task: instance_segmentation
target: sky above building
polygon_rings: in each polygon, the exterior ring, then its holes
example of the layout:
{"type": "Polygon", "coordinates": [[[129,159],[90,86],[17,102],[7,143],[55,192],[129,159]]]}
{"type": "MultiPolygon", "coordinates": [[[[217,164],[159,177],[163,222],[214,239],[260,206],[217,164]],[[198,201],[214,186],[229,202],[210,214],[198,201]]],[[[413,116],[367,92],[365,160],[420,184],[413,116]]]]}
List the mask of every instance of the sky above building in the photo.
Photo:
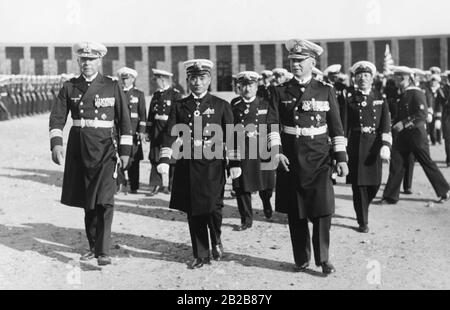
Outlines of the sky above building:
{"type": "Polygon", "coordinates": [[[92,40],[108,43],[145,43],[232,42],[281,41],[291,38],[330,39],[426,35],[441,35],[450,34],[450,23],[447,16],[450,8],[450,1],[446,0],[323,0],[319,1],[301,0],[119,0],[0,0],[0,24],[1,30],[0,43],[36,44],[43,43],[70,43],[87,40],[92,40]]]}

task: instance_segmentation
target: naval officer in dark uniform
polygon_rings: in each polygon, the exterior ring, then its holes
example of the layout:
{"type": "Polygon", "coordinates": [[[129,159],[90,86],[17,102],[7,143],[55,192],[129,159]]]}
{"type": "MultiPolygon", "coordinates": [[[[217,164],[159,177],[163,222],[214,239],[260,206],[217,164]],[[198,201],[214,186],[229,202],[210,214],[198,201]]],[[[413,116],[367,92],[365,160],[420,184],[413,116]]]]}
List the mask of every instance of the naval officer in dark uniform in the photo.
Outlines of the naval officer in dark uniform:
{"type": "MultiPolygon", "coordinates": [[[[170,159],[175,145],[182,144],[182,156],[177,157],[170,202],[170,208],[180,210],[187,213],[189,228],[191,237],[194,260],[189,266],[194,269],[210,263],[210,248],[208,230],[211,241],[213,259],[220,260],[223,252],[221,237],[222,213],[225,182],[225,172],[227,160],[223,154],[226,148],[225,141],[232,136],[227,134],[227,126],[234,127],[231,105],[227,102],[209,93],[208,88],[211,82],[211,70],[213,65],[210,60],[202,59],[195,59],[184,62],[186,70],[188,85],[192,94],[174,103],[171,109],[163,139],[158,172],[163,173],[168,173],[170,159]]],[[[232,179],[239,177],[241,173],[238,160],[239,155],[236,149],[228,149],[228,160],[232,179]]]]}
{"type": "Polygon", "coordinates": [[[236,78],[241,90],[241,96],[232,102],[232,107],[235,125],[242,125],[244,141],[244,146],[245,152],[241,152],[241,166],[242,172],[241,176],[233,181],[233,188],[236,194],[238,208],[241,218],[241,225],[239,230],[245,230],[252,227],[253,219],[253,214],[251,196],[252,192],[258,191],[263,204],[263,211],[266,218],[271,218],[272,214],[272,207],[270,202],[275,184],[275,174],[274,170],[266,170],[261,167],[262,162],[260,154],[260,148],[261,138],[265,139],[264,144],[266,146],[266,136],[267,130],[263,131],[263,137],[260,136],[261,132],[258,127],[266,125],[266,121],[268,108],[268,101],[261,97],[257,96],[259,76],[257,72],[249,71],[245,71],[237,74],[236,78]]]}
{"type": "Polygon", "coordinates": [[[149,159],[151,164],[150,180],[149,183],[151,190],[150,197],[161,191],[166,194],[168,194],[171,188],[172,181],[175,164],[175,160],[170,158],[170,168],[168,174],[163,176],[158,172],[156,168],[158,164],[163,137],[163,133],[166,128],[170,110],[174,102],[182,98],[180,91],[172,86],[171,79],[173,74],[164,70],[156,69],[152,69],[153,75],[158,88],[153,95],[151,101],[149,108],[147,120],[147,139],[150,143],[149,159]],[[167,179],[167,184],[163,184],[163,180],[167,179]]]}
{"type": "Polygon", "coordinates": [[[106,47],[99,43],[87,42],[74,45],[73,50],[78,59],[81,75],[64,83],[59,93],[50,115],[50,138],[53,161],[59,165],[63,165],[63,129],[66,123],[68,113],[71,112],[73,123],[69,135],[67,146],[61,202],[69,206],[83,208],[85,212],[85,225],[90,251],[82,256],[80,260],[89,260],[97,257],[99,265],[111,264],[109,253],[111,237],[111,227],[113,216],[114,196],[116,189],[117,170],[119,165],[127,167],[132,145],[132,133],[130,116],[126,98],[118,83],[98,73],[102,58],[107,52],[106,47]]]}
{"type": "Polygon", "coordinates": [[[273,72],[269,70],[263,70],[261,73],[261,83],[258,87],[257,96],[260,97],[265,98],[263,99],[268,100],[270,99],[271,81],[273,77],[273,72]]]}
{"type": "MultiPolygon", "coordinates": [[[[121,67],[117,72],[120,79],[123,90],[127,99],[130,112],[133,140],[133,144],[129,166],[123,168],[127,169],[129,178],[130,188],[129,194],[137,194],[137,190],[139,189],[140,169],[140,162],[143,158],[143,154],[142,143],[145,139],[146,123],[146,105],[144,93],[135,86],[135,82],[138,75],[137,71],[133,69],[125,67],[121,67]]],[[[123,172],[118,176],[123,175],[123,172]]]]}
{"type": "Polygon", "coordinates": [[[344,133],[340,118],[335,91],[331,85],[313,79],[312,71],[316,64],[316,60],[323,52],[322,48],[311,41],[294,39],[286,42],[294,78],[275,88],[269,107],[267,124],[280,127],[281,135],[275,130],[270,132],[268,136],[269,146],[279,164],[277,169],[275,208],[278,212],[287,213],[288,217],[295,262],[298,270],[303,272],[309,265],[311,253],[308,220],[313,223],[313,234],[312,239],[316,266],[321,266],[324,274],[333,273],[335,269],[329,260],[329,249],[331,220],[335,209],[335,200],[332,179],[331,152],[336,162],[336,170],[342,178],[348,174],[344,133]],[[328,143],[330,137],[332,144],[328,143]]]}
{"type": "Polygon", "coordinates": [[[348,93],[345,112],[347,123],[343,125],[348,138],[349,174],[347,178],[347,183],[352,185],[353,203],[359,226],[358,231],[364,233],[369,232],[368,221],[368,213],[369,205],[375,197],[381,184],[382,174],[382,160],[390,160],[390,149],[392,145],[391,124],[388,102],[383,99],[382,94],[372,88],[374,77],[376,73],[375,65],[367,61],[361,61],[354,64],[351,70],[355,78],[356,89],[348,93]]]}
{"type": "Polygon", "coordinates": [[[383,198],[379,203],[396,204],[399,199],[400,188],[404,173],[405,166],[404,163],[408,161],[409,156],[412,152],[420,164],[439,198],[439,202],[447,201],[450,197],[449,191],[450,187],[435,163],[430,157],[426,127],[427,120],[431,121],[432,115],[428,113],[428,109],[425,96],[422,90],[414,85],[413,75],[415,74],[411,68],[401,66],[394,68],[395,81],[402,93],[398,103],[398,110],[393,121],[392,131],[394,132],[393,150],[398,152],[399,156],[393,156],[391,161],[388,181],[383,193],[383,198]]]}

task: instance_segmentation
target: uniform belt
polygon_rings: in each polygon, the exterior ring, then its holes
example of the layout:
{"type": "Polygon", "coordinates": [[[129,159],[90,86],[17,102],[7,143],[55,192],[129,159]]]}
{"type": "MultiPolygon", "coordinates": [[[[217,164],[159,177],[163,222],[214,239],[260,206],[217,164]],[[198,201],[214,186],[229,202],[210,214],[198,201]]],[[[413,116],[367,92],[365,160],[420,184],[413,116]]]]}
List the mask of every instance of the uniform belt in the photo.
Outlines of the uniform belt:
{"type": "Polygon", "coordinates": [[[139,118],[139,117],[138,113],[133,113],[133,111],[130,115],[131,118],[139,118]]]}
{"type": "Polygon", "coordinates": [[[327,132],[327,125],[321,126],[322,127],[302,128],[298,127],[284,126],[283,124],[282,130],[284,133],[292,135],[301,136],[314,136],[324,134],[327,132]]]}
{"type": "Polygon", "coordinates": [[[77,120],[73,120],[73,126],[77,127],[81,127],[81,128],[85,127],[102,128],[110,128],[114,127],[114,121],[90,120],[92,119],[85,120],[87,119],[75,119],[77,120]]]}
{"type": "Polygon", "coordinates": [[[167,121],[168,119],[168,115],[164,115],[156,114],[155,116],[155,120],[160,120],[167,121]]]}
{"type": "Polygon", "coordinates": [[[375,127],[367,126],[364,126],[360,127],[356,127],[351,130],[355,131],[360,132],[364,134],[376,134],[376,129],[375,127]]]}

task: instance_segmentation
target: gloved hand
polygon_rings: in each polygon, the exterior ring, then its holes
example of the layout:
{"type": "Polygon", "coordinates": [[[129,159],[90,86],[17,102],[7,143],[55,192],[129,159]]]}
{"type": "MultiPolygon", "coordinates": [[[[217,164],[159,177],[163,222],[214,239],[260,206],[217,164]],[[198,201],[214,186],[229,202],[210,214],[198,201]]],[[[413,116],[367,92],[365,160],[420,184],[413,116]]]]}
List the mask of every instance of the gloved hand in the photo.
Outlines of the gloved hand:
{"type": "Polygon", "coordinates": [[[63,146],[59,145],[57,145],[53,147],[52,152],[52,161],[58,165],[62,165],[64,161],[64,155],[63,146]]]}
{"type": "Polygon", "coordinates": [[[441,120],[437,119],[435,122],[435,128],[436,130],[440,130],[442,127],[442,125],[441,120]]]}
{"type": "Polygon", "coordinates": [[[349,171],[348,166],[346,162],[338,162],[336,165],[336,167],[337,173],[339,177],[344,177],[348,175],[349,171]]]}
{"type": "Polygon", "coordinates": [[[429,113],[428,112],[427,119],[427,123],[431,123],[433,118],[433,115],[429,113]]]}
{"type": "Polygon", "coordinates": [[[157,166],[157,172],[161,174],[168,174],[169,172],[169,164],[162,163],[157,166]]]}
{"type": "Polygon", "coordinates": [[[241,174],[242,172],[241,168],[237,167],[232,167],[234,168],[230,168],[230,175],[232,179],[234,179],[238,178],[241,174]]]}
{"type": "Polygon", "coordinates": [[[144,133],[139,133],[139,140],[142,142],[147,141],[146,138],[146,134],[144,133]]]}
{"type": "Polygon", "coordinates": [[[125,155],[121,155],[123,156],[120,156],[121,164],[122,169],[126,169],[128,165],[129,161],[129,159],[130,157],[125,155]]]}
{"type": "Polygon", "coordinates": [[[145,133],[144,136],[144,138],[146,142],[150,142],[150,137],[148,133],[145,133]]]}
{"type": "Polygon", "coordinates": [[[288,167],[290,163],[287,157],[283,154],[276,154],[275,157],[275,167],[279,167],[277,166],[281,163],[285,171],[289,171],[289,169],[288,167]]]}
{"type": "Polygon", "coordinates": [[[380,150],[380,155],[381,159],[386,160],[390,160],[391,154],[389,147],[385,145],[383,145],[380,150]]]}

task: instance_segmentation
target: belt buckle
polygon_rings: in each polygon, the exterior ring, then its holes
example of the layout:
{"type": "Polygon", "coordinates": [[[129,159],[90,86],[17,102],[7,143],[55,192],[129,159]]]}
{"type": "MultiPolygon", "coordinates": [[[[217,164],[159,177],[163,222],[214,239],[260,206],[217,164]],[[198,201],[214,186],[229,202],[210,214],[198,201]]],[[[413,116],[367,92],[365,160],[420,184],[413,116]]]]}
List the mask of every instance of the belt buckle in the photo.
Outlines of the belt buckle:
{"type": "Polygon", "coordinates": [[[309,128],[302,128],[301,131],[301,135],[304,136],[308,136],[309,134],[309,128]]]}
{"type": "Polygon", "coordinates": [[[85,119],[81,119],[80,122],[80,127],[83,128],[86,126],[86,122],[85,119]]]}
{"type": "Polygon", "coordinates": [[[202,146],[203,143],[202,140],[196,139],[194,139],[194,146],[198,147],[202,146]]]}

